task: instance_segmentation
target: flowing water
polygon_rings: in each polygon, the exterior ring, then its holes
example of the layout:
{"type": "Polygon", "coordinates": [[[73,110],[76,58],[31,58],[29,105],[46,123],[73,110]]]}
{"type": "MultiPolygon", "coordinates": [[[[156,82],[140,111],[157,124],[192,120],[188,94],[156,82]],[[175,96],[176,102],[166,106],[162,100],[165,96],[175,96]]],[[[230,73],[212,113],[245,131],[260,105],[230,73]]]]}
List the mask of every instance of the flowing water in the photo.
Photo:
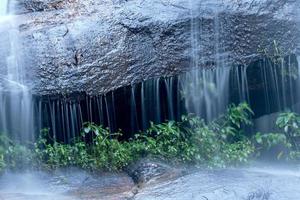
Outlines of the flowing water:
{"type": "Polygon", "coordinates": [[[3,0],[2,2],[1,0],[0,7],[0,16],[5,16],[7,13],[8,4],[8,0],[3,0]]]}
{"type": "MultiPolygon", "coordinates": [[[[48,96],[38,99],[35,106],[35,116],[37,116],[38,129],[49,128],[54,137],[61,141],[69,142],[74,137],[79,135],[83,122],[91,121],[109,128],[114,132],[121,128],[129,137],[138,131],[147,129],[151,122],[160,123],[166,120],[179,120],[182,115],[189,113],[193,113],[208,121],[212,120],[222,114],[231,103],[248,102],[255,113],[255,121],[256,129],[267,131],[272,129],[274,125],[273,120],[274,116],[265,117],[270,114],[280,112],[288,108],[294,111],[299,111],[300,93],[298,86],[300,84],[299,67],[296,57],[292,55],[278,60],[271,57],[266,57],[247,65],[234,65],[230,63],[229,54],[224,46],[224,29],[223,25],[226,15],[222,12],[223,8],[213,1],[202,1],[196,2],[191,0],[190,39],[190,71],[173,77],[159,77],[126,87],[98,96],[89,96],[85,94],[71,95],[67,97],[58,97],[48,96]],[[212,41],[211,49],[205,49],[203,42],[212,41]],[[212,52],[211,60],[205,60],[207,51],[212,52]],[[208,21],[202,17],[208,15],[208,21]],[[210,11],[209,15],[203,11],[210,11]]],[[[278,44],[274,43],[274,50],[278,49],[278,44]]]]}
{"type": "Polygon", "coordinates": [[[214,68],[216,69],[204,70],[195,70],[179,77],[182,82],[183,87],[182,88],[184,98],[187,110],[190,113],[194,113],[209,121],[214,119],[222,113],[224,113],[229,102],[229,82],[230,68],[224,67],[214,68]]]}
{"type": "Polygon", "coordinates": [[[133,189],[134,184],[131,178],[125,174],[119,173],[101,174],[90,174],[85,171],[74,168],[66,170],[59,170],[52,173],[42,172],[40,171],[36,172],[30,171],[21,173],[15,172],[8,172],[2,175],[0,181],[0,199],[3,200],[84,200],[96,200],[101,199],[106,200],[127,199],[126,197],[130,196],[131,189],[133,189]]]}
{"type": "Polygon", "coordinates": [[[220,35],[222,30],[222,25],[219,20],[220,18],[219,13],[220,7],[212,3],[208,3],[204,1],[196,3],[192,0],[190,0],[191,20],[191,33],[190,37],[191,45],[191,58],[190,67],[191,71],[179,77],[182,87],[183,98],[185,99],[186,108],[188,113],[193,113],[209,121],[210,121],[217,117],[224,112],[229,103],[230,72],[232,68],[225,64],[227,60],[224,48],[220,39],[220,35]],[[208,7],[213,7],[212,16],[214,20],[210,25],[214,31],[214,35],[210,37],[214,44],[213,50],[214,52],[214,62],[205,61],[203,57],[205,51],[207,51],[202,43],[205,41],[205,36],[210,33],[205,32],[205,23],[203,19],[203,10],[209,10],[208,7]]]}
{"type": "Polygon", "coordinates": [[[140,130],[144,130],[148,128],[151,121],[155,123],[160,123],[166,120],[180,120],[181,116],[188,113],[194,113],[209,122],[221,114],[222,114],[231,103],[248,102],[256,114],[255,119],[256,130],[266,132],[273,130],[274,124],[274,120],[277,115],[270,115],[284,110],[288,108],[294,111],[299,111],[299,100],[300,95],[298,87],[300,83],[297,59],[293,56],[289,56],[279,63],[273,64],[267,59],[263,59],[247,66],[242,65],[238,66],[220,66],[208,69],[197,69],[193,68],[192,71],[174,77],[156,78],[137,84],[116,90],[103,95],[95,96],[90,96],[83,94],[78,94],[73,96],[52,98],[47,96],[38,100],[36,104],[39,128],[40,129],[49,127],[52,135],[60,141],[69,142],[74,137],[79,135],[83,123],[91,121],[109,128],[113,131],[117,131],[120,128],[125,132],[128,138],[140,130]],[[124,113],[128,116],[124,118],[124,113]]]}
{"type": "Polygon", "coordinates": [[[93,121],[97,124],[101,124],[105,127],[109,127],[112,131],[116,131],[121,128],[129,137],[140,130],[146,130],[149,126],[151,121],[155,123],[159,123],[163,122],[167,119],[174,120],[179,120],[184,111],[184,104],[181,97],[180,83],[176,77],[170,78],[158,78],[154,79],[114,91],[103,95],[95,96],[91,96],[81,93],[73,96],[65,97],[56,97],[52,99],[47,96],[36,101],[36,116],[39,116],[38,125],[39,129],[46,127],[50,127],[50,134],[59,141],[70,142],[73,137],[79,135],[83,122],[93,121]],[[124,114],[128,116],[124,118],[124,114]]]}
{"type": "Polygon", "coordinates": [[[3,63],[1,67],[0,82],[0,132],[6,133],[13,139],[17,141],[32,141],[34,132],[33,119],[33,110],[30,89],[27,85],[25,80],[26,76],[21,56],[21,51],[20,42],[18,37],[19,33],[13,13],[8,10],[13,10],[11,6],[8,5],[9,1],[5,0],[1,0],[0,5],[0,28],[2,35],[6,36],[8,42],[3,44],[2,48],[6,51],[6,62],[3,63]]]}
{"type": "MultiPolygon", "coordinates": [[[[34,140],[35,128],[33,122],[34,114],[37,119],[37,129],[50,128],[53,139],[70,143],[74,137],[79,136],[82,124],[87,121],[91,121],[108,126],[113,132],[121,128],[131,134],[148,128],[151,121],[158,123],[168,120],[179,120],[182,114],[193,113],[209,121],[221,114],[231,102],[247,101],[260,117],[254,121],[258,130],[269,131],[274,122],[269,125],[270,117],[264,115],[281,111],[288,107],[297,111],[300,97],[299,85],[300,70],[296,59],[291,56],[274,63],[272,59],[266,58],[247,66],[233,66],[228,64],[227,56],[221,40],[222,31],[221,8],[214,7],[211,26],[215,32],[210,38],[215,41],[213,62],[204,60],[203,38],[205,34],[201,15],[206,6],[214,6],[191,0],[191,57],[190,72],[172,77],[156,78],[112,92],[97,96],[79,95],[71,97],[52,98],[48,96],[33,101],[22,60],[18,29],[12,7],[8,5],[8,0],[0,0],[0,33],[7,38],[0,50],[5,49],[5,62],[1,62],[0,79],[0,131],[8,134],[13,140],[26,142],[34,140]]],[[[141,189],[134,199],[178,199],[245,200],[299,200],[300,175],[298,169],[258,168],[211,171],[200,171],[178,179],[141,189]]],[[[0,199],[13,200],[54,199],[58,200],[93,199],[126,199],[127,193],[134,187],[131,179],[126,175],[116,175],[96,176],[71,169],[71,173],[61,172],[54,174],[50,174],[42,172],[6,173],[0,178],[0,199]]],[[[271,118],[276,118],[274,113],[271,118]]]]}
{"type": "Polygon", "coordinates": [[[132,179],[127,174],[107,174],[97,175],[74,169],[67,171],[58,171],[51,174],[43,172],[9,173],[4,174],[0,180],[0,199],[7,200],[34,200],[38,199],[49,200],[123,200],[127,199],[138,200],[228,200],[300,200],[300,172],[298,167],[293,168],[289,167],[258,165],[260,167],[251,167],[239,169],[229,169],[205,171],[200,170],[179,178],[147,185],[135,191],[132,179]]]}
{"type": "Polygon", "coordinates": [[[299,111],[296,105],[300,102],[298,85],[300,84],[299,67],[296,56],[279,57],[284,53],[280,51],[280,47],[275,40],[269,55],[266,55],[259,61],[254,62],[249,65],[231,65],[228,53],[224,47],[224,32],[222,24],[226,17],[222,11],[226,9],[212,1],[203,1],[196,3],[190,0],[191,20],[191,32],[190,36],[191,46],[191,54],[190,71],[178,77],[186,107],[188,113],[194,113],[208,121],[210,121],[223,113],[230,103],[247,102],[255,112],[255,118],[288,109],[295,111],[299,111]],[[212,41],[211,49],[204,49],[203,43],[207,40],[212,41]],[[204,60],[206,52],[213,51],[211,60],[204,60]],[[211,21],[207,21],[204,16],[208,10],[211,21]],[[206,31],[212,29],[213,33],[206,31]]]}
{"type": "Polygon", "coordinates": [[[233,169],[210,171],[207,172],[201,171],[182,177],[174,181],[165,182],[152,187],[146,188],[138,193],[135,198],[137,200],[187,200],[300,200],[300,194],[299,188],[300,184],[300,173],[299,169],[268,167],[259,166],[259,168],[253,167],[254,168],[233,169]]]}

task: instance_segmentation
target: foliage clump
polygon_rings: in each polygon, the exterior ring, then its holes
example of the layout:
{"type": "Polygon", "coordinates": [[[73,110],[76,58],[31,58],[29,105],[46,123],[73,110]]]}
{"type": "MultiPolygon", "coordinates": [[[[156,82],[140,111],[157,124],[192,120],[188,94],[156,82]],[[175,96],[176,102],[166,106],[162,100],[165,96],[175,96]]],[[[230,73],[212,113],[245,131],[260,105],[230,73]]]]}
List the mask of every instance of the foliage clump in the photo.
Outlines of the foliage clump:
{"type": "Polygon", "coordinates": [[[54,169],[63,167],[74,166],[90,170],[105,170],[114,171],[121,170],[132,163],[143,157],[152,156],[177,164],[182,163],[205,167],[223,167],[247,163],[254,156],[260,156],[262,152],[266,152],[275,148],[279,149],[277,152],[277,159],[300,160],[299,140],[300,136],[300,117],[297,113],[286,112],[279,115],[276,124],[279,133],[270,133],[266,134],[258,133],[252,136],[244,132],[246,126],[251,126],[251,116],[254,114],[246,103],[242,103],[237,106],[232,105],[227,109],[226,113],[215,120],[209,123],[193,115],[183,116],[180,122],[170,121],[159,124],[151,123],[150,128],[144,132],[140,132],[130,139],[126,141],[120,140],[121,132],[113,133],[107,128],[91,123],[85,123],[80,137],[74,139],[71,144],[63,144],[49,138],[48,130],[43,130],[42,133],[36,143],[26,146],[14,143],[2,134],[0,138],[0,171],[6,169],[18,169],[27,167],[54,169]]]}
{"type": "Polygon", "coordinates": [[[278,129],[278,133],[268,133],[266,134],[258,133],[254,136],[254,140],[256,143],[258,153],[271,151],[272,149],[275,150],[277,159],[294,160],[292,161],[300,160],[300,147],[299,143],[300,135],[300,118],[299,114],[292,112],[285,112],[278,115],[276,122],[276,126],[278,129]]]}
{"type": "Polygon", "coordinates": [[[120,170],[137,160],[146,156],[154,156],[175,163],[183,163],[199,165],[209,167],[223,167],[247,162],[249,157],[254,151],[254,147],[248,138],[243,136],[242,130],[242,126],[251,124],[250,120],[252,112],[247,104],[243,103],[237,106],[230,106],[224,115],[212,122],[207,124],[201,119],[192,115],[184,116],[180,122],[170,121],[159,124],[151,123],[149,130],[137,134],[128,141],[123,141],[118,138],[123,134],[121,132],[111,133],[109,129],[92,123],[85,123],[80,137],[75,139],[71,144],[63,144],[49,138],[47,130],[43,130],[41,135],[35,144],[28,147],[19,144],[15,144],[7,138],[2,138],[0,145],[0,170],[5,168],[14,169],[25,166],[40,167],[52,169],[70,166],[75,166],[91,170],[120,170]]]}

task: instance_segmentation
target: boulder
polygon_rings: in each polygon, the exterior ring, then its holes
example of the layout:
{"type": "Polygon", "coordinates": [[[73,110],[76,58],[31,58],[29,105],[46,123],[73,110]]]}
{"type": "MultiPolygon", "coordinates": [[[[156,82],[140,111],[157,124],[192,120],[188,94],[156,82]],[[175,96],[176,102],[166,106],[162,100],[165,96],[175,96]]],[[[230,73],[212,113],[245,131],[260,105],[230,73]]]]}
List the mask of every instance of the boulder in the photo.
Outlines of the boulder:
{"type": "MultiPolygon", "coordinates": [[[[132,84],[155,77],[171,76],[189,71],[193,67],[200,67],[215,66],[220,62],[225,65],[230,64],[246,64],[259,57],[258,48],[272,48],[274,40],[278,43],[284,53],[296,52],[299,44],[298,8],[300,3],[295,0],[204,0],[199,1],[175,0],[53,0],[18,0],[15,12],[16,16],[15,26],[19,31],[20,51],[25,70],[27,74],[27,85],[31,86],[35,94],[39,95],[48,94],[64,94],[84,91],[90,94],[102,94],[120,87],[132,84]],[[198,66],[190,66],[196,58],[198,66]]],[[[7,29],[1,29],[0,36],[5,40],[2,36],[6,35],[7,29]]],[[[6,50],[3,46],[0,50],[1,55],[7,55],[6,50]]],[[[0,65],[5,65],[4,61],[0,61],[0,65]]]]}
{"type": "Polygon", "coordinates": [[[130,166],[127,171],[129,175],[133,180],[138,187],[142,187],[146,185],[150,185],[159,183],[178,178],[185,174],[185,170],[182,168],[175,167],[158,160],[145,158],[130,166]]]}

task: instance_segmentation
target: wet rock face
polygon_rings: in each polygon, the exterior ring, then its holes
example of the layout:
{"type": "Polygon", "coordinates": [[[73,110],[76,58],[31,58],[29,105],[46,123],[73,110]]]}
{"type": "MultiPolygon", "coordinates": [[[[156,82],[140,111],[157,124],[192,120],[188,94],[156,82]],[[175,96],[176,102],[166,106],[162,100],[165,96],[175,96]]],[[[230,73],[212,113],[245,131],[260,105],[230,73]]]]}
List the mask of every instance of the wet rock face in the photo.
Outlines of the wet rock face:
{"type": "Polygon", "coordinates": [[[292,0],[281,0],[225,1],[217,0],[195,1],[191,4],[185,0],[96,0],[18,0],[17,14],[19,13],[18,25],[20,30],[20,40],[23,46],[24,61],[28,75],[28,80],[36,94],[67,93],[82,91],[92,94],[104,93],[113,89],[158,76],[170,76],[189,70],[192,57],[191,45],[191,21],[201,24],[201,33],[197,37],[197,53],[201,55],[198,62],[205,66],[216,66],[216,59],[221,59],[226,63],[246,63],[258,57],[257,50],[260,47],[270,47],[275,39],[280,44],[284,52],[295,51],[298,43],[298,28],[295,14],[299,3],[292,0]]]}
{"type": "Polygon", "coordinates": [[[128,168],[128,174],[139,187],[152,184],[174,179],[182,176],[185,174],[185,170],[178,168],[173,167],[165,163],[157,161],[158,160],[148,159],[143,159],[128,168]]]}
{"type": "Polygon", "coordinates": [[[47,11],[62,9],[72,6],[76,3],[78,3],[78,0],[16,0],[17,2],[17,13],[21,14],[22,13],[36,12],[47,11]]]}
{"type": "Polygon", "coordinates": [[[135,187],[134,183],[128,175],[123,173],[91,173],[75,168],[71,168],[67,169],[60,169],[56,171],[49,172],[37,171],[20,172],[10,173],[8,172],[0,175],[0,199],[11,200],[34,200],[38,199],[49,200],[94,200],[126,200],[131,199],[134,195],[133,191],[135,187]]]}
{"type": "Polygon", "coordinates": [[[89,177],[84,180],[77,188],[74,186],[71,190],[67,192],[70,196],[77,197],[80,199],[93,199],[98,200],[96,199],[116,200],[116,199],[120,200],[124,200],[131,199],[134,195],[135,185],[131,178],[125,174],[102,174],[104,175],[93,177],[94,178],[89,177]]]}
{"type": "Polygon", "coordinates": [[[161,200],[185,199],[206,200],[260,200],[297,200],[300,198],[299,185],[299,170],[267,167],[268,168],[253,168],[243,169],[207,171],[208,172],[202,171],[190,174],[177,179],[161,183],[141,189],[135,196],[134,200],[154,200],[152,199],[161,200]]]}

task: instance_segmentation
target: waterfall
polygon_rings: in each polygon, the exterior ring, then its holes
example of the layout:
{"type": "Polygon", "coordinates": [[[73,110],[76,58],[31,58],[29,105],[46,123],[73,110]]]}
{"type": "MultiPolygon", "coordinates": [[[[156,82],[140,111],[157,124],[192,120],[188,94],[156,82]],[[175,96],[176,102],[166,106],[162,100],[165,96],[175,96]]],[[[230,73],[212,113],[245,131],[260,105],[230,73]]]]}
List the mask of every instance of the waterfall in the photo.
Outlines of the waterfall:
{"type": "Polygon", "coordinates": [[[229,81],[230,69],[221,67],[209,70],[193,70],[193,71],[180,76],[180,80],[182,81],[182,92],[185,99],[186,108],[189,113],[193,113],[209,121],[213,120],[215,118],[220,114],[224,112],[228,104],[229,98],[229,81]]]}
{"type": "Polygon", "coordinates": [[[1,0],[0,5],[0,15],[1,17],[6,15],[7,13],[8,4],[8,0],[1,0]]]}
{"type": "Polygon", "coordinates": [[[191,49],[190,53],[191,57],[190,72],[179,76],[179,79],[182,86],[182,92],[186,107],[188,113],[193,113],[209,121],[215,118],[220,114],[224,112],[229,102],[229,95],[230,73],[231,67],[225,66],[226,56],[225,51],[220,41],[220,37],[222,29],[219,17],[219,13],[216,7],[214,11],[213,22],[205,22],[202,17],[201,12],[206,9],[205,7],[205,3],[196,3],[191,0],[190,3],[191,13],[190,11],[191,19],[191,34],[190,32],[191,49]],[[205,61],[203,56],[206,50],[202,44],[206,37],[208,38],[212,38],[214,44],[213,48],[214,52],[214,61],[205,61]],[[205,32],[204,23],[210,23],[210,25],[214,31],[213,38],[209,33],[205,32]]]}
{"type": "Polygon", "coordinates": [[[0,85],[0,132],[7,134],[11,138],[15,140],[25,142],[32,141],[34,137],[33,113],[32,100],[30,89],[26,83],[26,75],[21,56],[22,48],[21,50],[19,39],[19,32],[17,24],[12,12],[8,12],[8,0],[1,0],[0,5],[0,26],[1,32],[4,32],[8,41],[3,48],[7,51],[6,56],[6,63],[1,64],[0,85]]]}
{"type": "MultiPolygon", "coordinates": [[[[214,1],[198,1],[190,0],[190,68],[189,72],[171,77],[158,77],[119,89],[115,91],[93,97],[86,94],[81,94],[74,98],[61,96],[55,99],[48,97],[39,99],[35,106],[38,125],[39,129],[49,128],[54,139],[71,143],[73,137],[79,136],[80,131],[84,122],[93,122],[110,128],[111,132],[120,129],[127,133],[132,133],[147,129],[151,122],[160,123],[166,120],[180,120],[181,115],[194,113],[209,122],[224,112],[230,103],[248,102],[255,111],[258,117],[280,111],[299,102],[295,97],[296,84],[294,78],[288,76],[295,71],[293,65],[294,61],[284,62],[274,64],[267,58],[249,65],[241,65],[235,66],[231,65],[228,58],[230,53],[225,44],[227,39],[226,31],[223,27],[224,21],[228,21],[220,6],[214,5],[214,1]]],[[[3,86],[0,92],[0,131],[11,133],[20,138],[17,132],[24,131],[23,137],[33,132],[32,117],[32,107],[30,89],[27,85],[20,55],[16,54],[19,48],[18,32],[10,19],[11,28],[9,32],[9,40],[7,61],[6,65],[0,68],[5,68],[5,74],[0,74],[1,86],[3,86]]],[[[0,16],[4,16],[8,7],[6,1],[1,0],[0,9],[0,16]]]]}

